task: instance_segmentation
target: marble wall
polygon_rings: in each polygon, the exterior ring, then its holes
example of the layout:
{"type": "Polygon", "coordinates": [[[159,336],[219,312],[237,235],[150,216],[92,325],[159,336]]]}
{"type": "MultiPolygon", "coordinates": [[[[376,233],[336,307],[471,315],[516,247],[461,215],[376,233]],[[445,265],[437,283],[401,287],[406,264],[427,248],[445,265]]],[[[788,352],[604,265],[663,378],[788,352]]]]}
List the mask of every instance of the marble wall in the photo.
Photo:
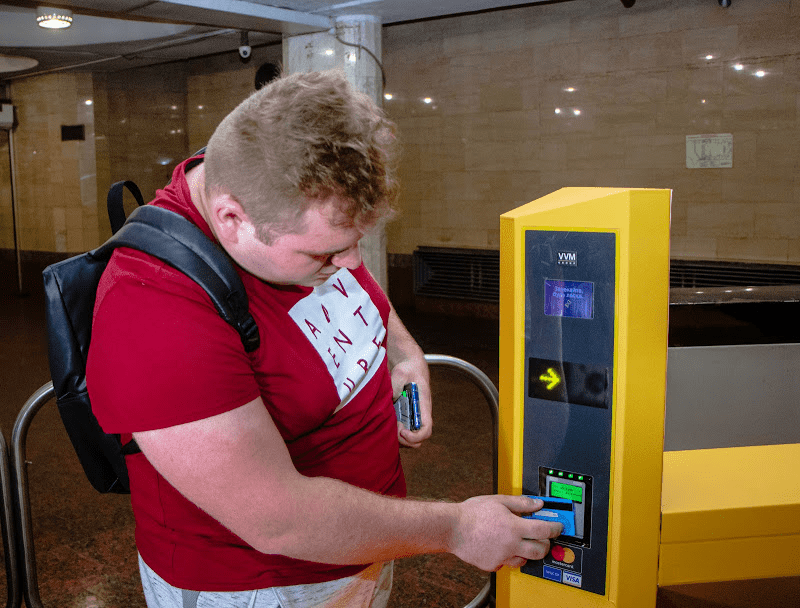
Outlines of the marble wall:
{"type": "Polygon", "coordinates": [[[0,249],[12,249],[14,244],[10,170],[9,155],[9,133],[5,130],[0,130],[0,249]]]}
{"type": "Polygon", "coordinates": [[[710,0],[646,0],[629,10],[610,0],[573,1],[384,27],[384,56],[387,79],[385,108],[398,123],[404,143],[402,221],[389,226],[389,251],[408,255],[419,245],[498,249],[498,214],[566,186],[656,187],[673,189],[672,257],[800,263],[800,0],[737,0],[727,10],[710,0]],[[733,168],[686,169],[686,135],[730,133],[733,137],[733,168]]]}
{"type": "MultiPolygon", "coordinates": [[[[72,253],[94,248],[111,235],[106,212],[106,193],[113,182],[129,179],[137,183],[147,201],[170,179],[174,165],[205,144],[219,121],[254,89],[255,72],[263,61],[278,61],[280,46],[254,51],[253,61],[243,66],[234,52],[224,56],[111,73],[66,73],[15,80],[10,87],[20,122],[14,133],[17,174],[17,203],[21,250],[72,253]],[[84,125],[85,140],[61,142],[61,125],[84,125]]],[[[0,185],[0,249],[13,249],[7,133],[3,131],[0,147],[0,185]]],[[[125,199],[128,212],[136,205],[126,191],[125,199]]]]}
{"type": "MultiPolygon", "coordinates": [[[[54,252],[81,251],[98,243],[97,190],[92,76],[88,74],[61,73],[13,82],[11,96],[17,108],[19,124],[14,133],[16,180],[17,218],[21,249],[54,252]],[[77,141],[62,141],[62,128],[68,126],[83,125],[85,139],[77,141]]],[[[12,235],[9,216],[3,214],[0,218],[3,224],[0,233],[12,235]]]]}
{"type": "MultiPolygon", "coordinates": [[[[800,0],[737,0],[726,10],[711,0],[641,0],[631,10],[612,0],[575,0],[383,27],[383,58],[387,80],[384,107],[399,126],[404,149],[400,220],[388,226],[388,252],[403,256],[424,245],[497,249],[499,245],[498,215],[564,186],[654,187],[673,189],[672,256],[686,258],[800,263],[800,0]],[[700,134],[731,134],[734,143],[732,168],[687,169],[686,137],[700,134]]],[[[280,62],[280,46],[255,50],[252,62],[242,65],[235,53],[114,74],[64,73],[14,81],[10,89],[21,120],[16,135],[21,245],[26,250],[73,252],[92,247],[106,237],[105,192],[111,181],[133,177],[147,198],[168,180],[175,162],[204,145],[219,120],[252,90],[255,71],[262,61],[280,62]],[[86,124],[86,141],[60,142],[61,124],[86,124]]],[[[6,175],[0,169],[0,249],[12,246],[6,175]]]]}
{"type": "MultiPolygon", "coordinates": [[[[162,67],[146,68],[95,76],[98,92],[103,91],[106,97],[105,140],[98,140],[97,145],[105,148],[105,154],[97,155],[108,160],[109,184],[121,180],[132,180],[139,186],[145,201],[152,199],[157,189],[162,187],[169,181],[175,164],[184,158],[188,151],[188,140],[186,110],[186,66],[182,64],[170,64],[169,68],[162,67]]],[[[109,224],[104,210],[101,220],[105,228],[109,224]]],[[[126,207],[134,205],[132,197],[128,200],[126,194],[126,207]]],[[[98,103],[98,118],[102,104],[98,103]]]]}
{"type": "Polygon", "coordinates": [[[256,90],[254,84],[256,67],[249,63],[247,67],[239,67],[218,72],[190,75],[187,80],[187,109],[190,140],[189,148],[192,153],[204,147],[220,121],[244,99],[256,90]]]}

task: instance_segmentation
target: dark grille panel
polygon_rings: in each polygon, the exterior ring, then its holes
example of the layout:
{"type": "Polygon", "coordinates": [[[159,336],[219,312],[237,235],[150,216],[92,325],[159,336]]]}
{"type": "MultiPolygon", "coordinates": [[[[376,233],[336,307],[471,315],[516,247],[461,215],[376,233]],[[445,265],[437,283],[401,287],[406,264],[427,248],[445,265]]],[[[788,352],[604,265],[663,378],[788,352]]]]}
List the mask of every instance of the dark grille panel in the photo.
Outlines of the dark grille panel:
{"type": "Polygon", "coordinates": [[[672,260],[670,266],[670,287],[710,287],[796,285],[800,284],[800,266],[695,260],[672,260]]]}
{"type": "MultiPolygon", "coordinates": [[[[499,251],[461,248],[429,247],[419,247],[413,254],[414,288],[415,295],[432,297],[460,299],[495,303],[499,302],[499,251]]],[[[670,264],[670,288],[800,285],[800,266],[695,260],[672,260],[670,264]]]]}
{"type": "Polygon", "coordinates": [[[421,296],[461,299],[484,302],[499,302],[499,251],[470,249],[420,247],[413,253],[414,281],[414,294],[421,296]]]}

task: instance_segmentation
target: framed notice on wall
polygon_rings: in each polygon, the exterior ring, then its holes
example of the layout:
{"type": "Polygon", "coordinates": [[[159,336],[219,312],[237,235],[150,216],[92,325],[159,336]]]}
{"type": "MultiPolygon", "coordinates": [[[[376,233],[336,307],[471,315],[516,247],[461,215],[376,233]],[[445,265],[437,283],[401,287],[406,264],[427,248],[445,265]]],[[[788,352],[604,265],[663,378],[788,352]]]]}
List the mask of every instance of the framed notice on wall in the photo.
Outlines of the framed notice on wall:
{"type": "Polygon", "coordinates": [[[690,169],[707,168],[732,168],[733,162],[733,134],[704,134],[700,135],[686,135],[686,167],[690,169]]]}

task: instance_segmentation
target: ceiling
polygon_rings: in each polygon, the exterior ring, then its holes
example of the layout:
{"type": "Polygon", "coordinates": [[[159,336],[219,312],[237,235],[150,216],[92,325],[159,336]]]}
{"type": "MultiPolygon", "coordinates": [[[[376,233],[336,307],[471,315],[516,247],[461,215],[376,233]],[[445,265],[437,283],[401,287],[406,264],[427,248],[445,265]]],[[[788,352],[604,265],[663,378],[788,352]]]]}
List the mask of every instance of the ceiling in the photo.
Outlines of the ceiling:
{"type": "Polygon", "coordinates": [[[0,3],[0,80],[10,80],[44,72],[78,68],[99,71],[111,71],[236,51],[241,43],[241,31],[248,31],[248,44],[253,47],[279,43],[284,35],[308,33],[330,29],[336,17],[346,15],[370,15],[379,17],[383,24],[387,24],[481,11],[554,0],[351,0],[333,1],[311,0],[68,0],[44,1],[44,5],[68,8],[73,11],[73,26],[64,30],[45,30],[37,26],[35,18],[37,2],[21,0],[0,3]]]}

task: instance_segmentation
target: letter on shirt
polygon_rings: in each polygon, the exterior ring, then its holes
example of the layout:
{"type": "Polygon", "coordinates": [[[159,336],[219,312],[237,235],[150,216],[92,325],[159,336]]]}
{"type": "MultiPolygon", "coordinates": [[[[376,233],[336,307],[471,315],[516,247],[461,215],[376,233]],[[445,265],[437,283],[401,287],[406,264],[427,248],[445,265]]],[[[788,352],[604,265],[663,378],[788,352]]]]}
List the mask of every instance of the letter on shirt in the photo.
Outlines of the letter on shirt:
{"type": "Polygon", "coordinates": [[[382,345],[386,331],[377,308],[352,274],[346,269],[340,269],[337,273],[292,307],[289,314],[322,358],[336,386],[340,399],[337,411],[347,404],[373,376],[386,356],[386,351],[382,345]]]}

